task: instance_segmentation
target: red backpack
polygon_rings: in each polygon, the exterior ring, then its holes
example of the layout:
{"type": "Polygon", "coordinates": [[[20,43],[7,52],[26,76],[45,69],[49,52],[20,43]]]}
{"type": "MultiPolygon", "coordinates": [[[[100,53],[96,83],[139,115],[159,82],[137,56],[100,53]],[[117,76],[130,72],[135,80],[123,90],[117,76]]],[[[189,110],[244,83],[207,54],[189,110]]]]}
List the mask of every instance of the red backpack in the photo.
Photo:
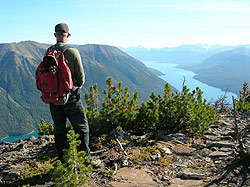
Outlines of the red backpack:
{"type": "Polygon", "coordinates": [[[43,60],[37,68],[36,73],[36,87],[41,91],[42,95],[41,97],[43,102],[48,103],[52,103],[56,105],[62,105],[66,104],[70,94],[70,90],[72,90],[73,84],[71,73],[70,69],[65,61],[66,60],[63,53],[69,48],[65,48],[64,50],[56,50],[53,46],[48,49],[48,50],[43,59],[43,60]]]}

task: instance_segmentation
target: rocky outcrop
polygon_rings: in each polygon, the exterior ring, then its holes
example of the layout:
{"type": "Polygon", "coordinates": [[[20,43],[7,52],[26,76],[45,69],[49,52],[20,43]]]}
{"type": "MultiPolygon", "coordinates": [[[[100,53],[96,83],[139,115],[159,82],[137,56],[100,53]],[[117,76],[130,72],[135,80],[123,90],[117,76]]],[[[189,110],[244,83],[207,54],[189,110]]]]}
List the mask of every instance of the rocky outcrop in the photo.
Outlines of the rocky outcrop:
{"type": "MultiPolygon", "coordinates": [[[[92,153],[94,158],[98,158],[102,160],[105,166],[104,168],[94,168],[89,177],[89,186],[155,186],[218,186],[250,186],[250,168],[249,164],[250,156],[249,152],[250,142],[250,133],[249,116],[240,115],[237,119],[238,124],[243,136],[242,140],[248,153],[244,154],[240,154],[240,150],[236,138],[233,115],[229,112],[220,115],[219,119],[202,137],[196,138],[192,138],[180,133],[166,135],[162,132],[156,136],[149,134],[139,137],[127,133],[123,134],[119,132],[120,136],[131,141],[121,141],[128,156],[121,151],[117,145],[109,144],[98,145],[98,150],[92,153]],[[141,159],[142,154],[141,147],[152,146],[156,151],[153,150],[150,155],[145,155],[146,160],[141,159]],[[112,166],[116,163],[115,167],[112,166]]],[[[12,143],[4,142],[0,143],[0,184],[5,186],[12,185],[18,186],[22,182],[23,171],[26,166],[31,166],[38,167],[45,156],[52,155],[51,158],[56,157],[55,152],[53,136],[44,136],[39,138],[31,137],[25,140],[21,140],[12,143]]],[[[30,185],[53,186],[47,175],[41,175],[30,185]]]]}
{"type": "MultiPolygon", "coordinates": [[[[35,136],[30,136],[27,140],[20,140],[12,143],[6,142],[1,142],[0,145],[0,184],[4,186],[19,186],[20,182],[22,185],[22,181],[18,181],[23,177],[23,170],[28,166],[35,167],[39,166],[43,159],[42,157],[50,154],[55,152],[54,145],[54,136],[45,136],[38,138],[33,137],[35,136]]],[[[47,179],[43,180],[41,175],[41,178],[37,179],[37,184],[45,184],[47,179]]]]}

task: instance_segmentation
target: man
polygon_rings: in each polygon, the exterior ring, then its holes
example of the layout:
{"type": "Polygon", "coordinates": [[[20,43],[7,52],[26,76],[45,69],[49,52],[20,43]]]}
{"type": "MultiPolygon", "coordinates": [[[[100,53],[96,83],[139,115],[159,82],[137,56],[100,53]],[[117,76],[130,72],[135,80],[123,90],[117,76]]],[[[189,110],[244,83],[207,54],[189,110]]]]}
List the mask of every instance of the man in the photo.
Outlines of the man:
{"type": "Polygon", "coordinates": [[[66,127],[66,122],[67,118],[68,118],[74,129],[80,136],[81,143],[78,150],[81,151],[85,151],[87,156],[90,156],[89,141],[89,128],[88,123],[85,112],[80,99],[80,90],[83,85],[85,81],[85,76],[79,51],[75,48],[67,46],[68,39],[70,35],[68,25],[64,23],[60,23],[55,26],[55,31],[54,35],[57,43],[53,47],[54,49],[63,51],[65,49],[64,55],[67,60],[68,65],[71,71],[73,83],[73,88],[66,104],[64,105],[60,105],[50,104],[50,110],[54,124],[54,128],[55,142],[59,160],[63,162],[63,149],[67,149],[69,146],[66,135],[67,134],[66,127]]]}

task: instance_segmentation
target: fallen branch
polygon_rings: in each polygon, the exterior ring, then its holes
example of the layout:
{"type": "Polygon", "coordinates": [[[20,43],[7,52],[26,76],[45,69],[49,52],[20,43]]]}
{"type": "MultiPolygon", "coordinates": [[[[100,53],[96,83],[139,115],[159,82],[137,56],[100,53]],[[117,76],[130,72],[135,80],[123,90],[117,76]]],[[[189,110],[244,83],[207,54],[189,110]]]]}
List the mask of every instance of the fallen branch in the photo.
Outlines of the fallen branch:
{"type": "Polygon", "coordinates": [[[90,153],[91,155],[94,154],[98,154],[109,150],[107,149],[101,149],[103,150],[98,150],[90,153]]]}
{"type": "Polygon", "coordinates": [[[117,173],[118,167],[117,163],[114,163],[114,171],[112,175],[112,177],[117,173]]]}
{"type": "Polygon", "coordinates": [[[114,135],[115,135],[115,139],[118,144],[125,155],[127,155],[126,151],[124,149],[117,136],[117,133],[115,129],[113,129],[114,135]]]}
{"type": "Polygon", "coordinates": [[[248,161],[248,155],[245,155],[243,156],[238,159],[234,161],[226,167],[225,171],[216,179],[215,179],[203,187],[208,187],[214,184],[217,184],[226,178],[230,172],[234,171],[232,170],[234,169],[240,165],[240,164],[245,165],[242,163],[246,162],[247,159],[248,161]]]}
{"type": "Polygon", "coordinates": [[[242,138],[239,133],[237,120],[236,117],[235,101],[234,96],[232,96],[232,97],[233,101],[234,116],[235,122],[235,131],[238,144],[239,142],[240,153],[241,153],[245,154],[246,152],[245,153],[245,148],[242,141],[242,138]]]}

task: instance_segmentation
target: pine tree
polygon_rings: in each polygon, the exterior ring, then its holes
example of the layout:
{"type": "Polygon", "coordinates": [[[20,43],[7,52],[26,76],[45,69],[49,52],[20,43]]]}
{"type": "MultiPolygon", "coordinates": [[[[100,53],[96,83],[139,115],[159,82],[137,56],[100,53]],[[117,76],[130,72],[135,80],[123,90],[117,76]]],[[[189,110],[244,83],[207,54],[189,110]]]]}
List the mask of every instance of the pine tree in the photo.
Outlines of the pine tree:
{"type": "Polygon", "coordinates": [[[79,137],[79,134],[75,134],[74,130],[69,130],[68,134],[67,132],[67,136],[69,143],[69,149],[64,150],[64,154],[63,158],[65,161],[65,163],[61,163],[61,161],[57,160],[54,165],[54,167],[51,171],[51,178],[55,183],[56,186],[79,186],[84,185],[87,181],[88,179],[87,174],[92,170],[92,166],[90,165],[86,166],[85,163],[89,163],[90,162],[90,158],[89,157],[85,157],[85,153],[84,151],[78,152],[76,148],[80,145],[81,141],[76,139],[79,137]]]}
{"type": "Polygon", "coordinates": [[[54,124],[52,122],[47,125],[44,119],[41,119],[41,124],[38,124],[38,134],[39,136],[46,135],[52,135],[54,130],[54,124]]]}
{"type": "Polygon", "coordinates": [[[249,87],[247,82],[244,82],[242,91],[239,91],[239,100],[235,99],[235,106],[237,111],[242,112],[246,112],[250,113],[250,96],[249,87]]]}
{"type": "Polygon", "coordinates": [[[165,84],[165,93],[163,99],[159,94],[157,97],[153,91],[148,102],[142,102],[140,108],[137,104],[138,96],[138,92],[135,92],[132,98],[130,100],[130,95],[128,87],[122,88],[122,84],[120,81],[117,87],[113,85],[111,77],[106,80],[107,86],[107,90],[104,90],[104,98],[101,103],[101,107],[99,111],[97,101],[99,96],[97,89],[97,85],[90,87],[90,94],[85,96],[86,102],[88,106],[86,109],[89,119],[90,124],[90,128],[96,137],[102,134],[111,132],[111,128],[110,124],[114,124],[116,127],[118,126],[125,130],[133,130],[135,133],[140,134],[161,130],[167,131],[168,133],[179,132],[186,133],[190,135],[200,135],[210,127],[217,118],[216,109],[210,107],[202,97],[202,91],[198,87],[191,92],[184,84],[181,93],[172,93],[169,84],[165,84]]]}

